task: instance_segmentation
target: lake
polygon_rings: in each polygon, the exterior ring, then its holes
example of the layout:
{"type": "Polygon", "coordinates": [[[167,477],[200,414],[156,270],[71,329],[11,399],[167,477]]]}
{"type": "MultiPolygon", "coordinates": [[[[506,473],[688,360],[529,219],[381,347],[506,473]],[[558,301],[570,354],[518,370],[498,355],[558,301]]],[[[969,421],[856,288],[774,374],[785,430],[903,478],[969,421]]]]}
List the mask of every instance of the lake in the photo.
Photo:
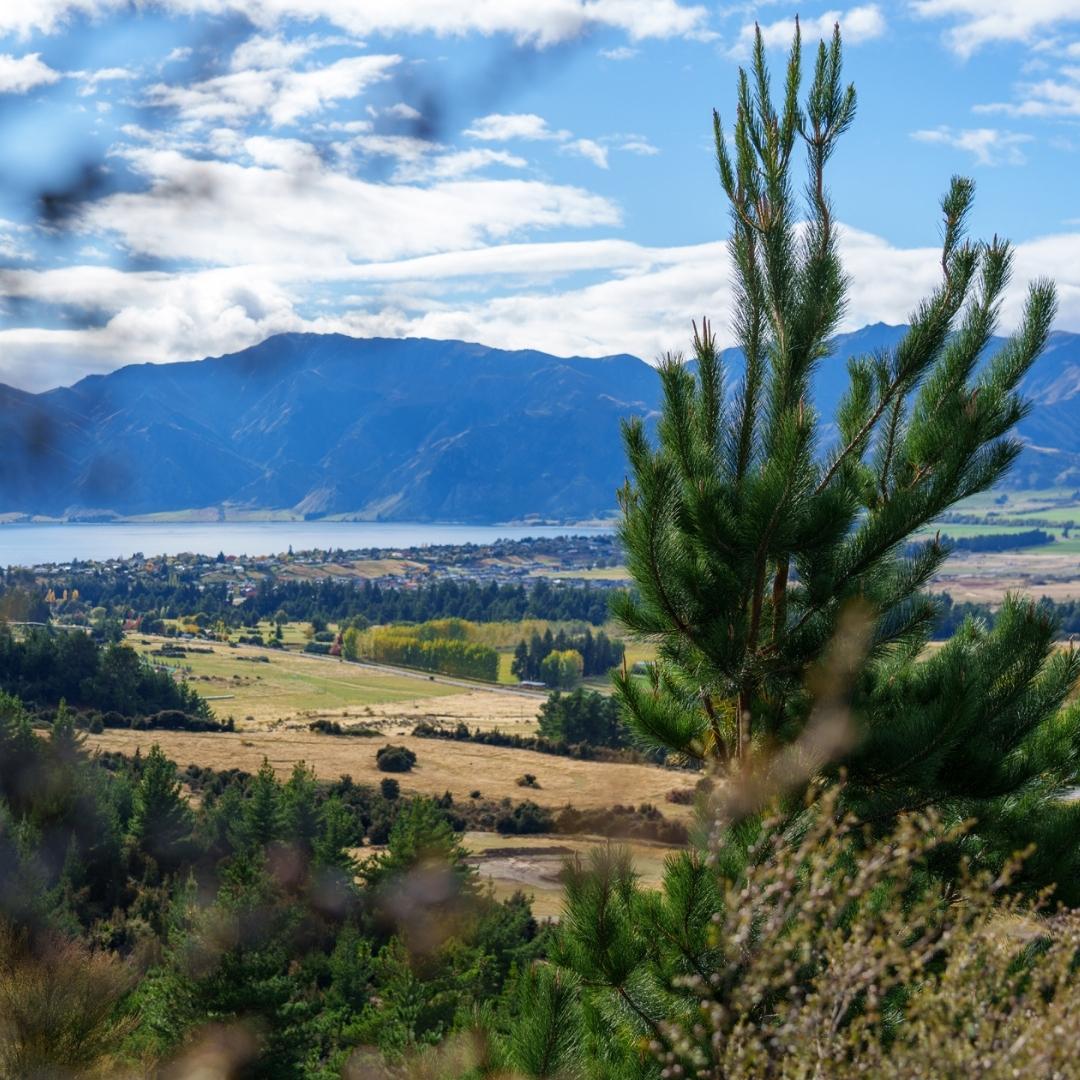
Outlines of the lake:
{"type": "Polygon", "coordinates": [[[0,524],[0,566],[23,566],[128,557],[138,552],[148,556],[187,554],[255,556],[282,553],[288,550],[392,548],[491,542],[500,539],[609,534],[612,529],[593,526],[491,526],[305,521],[301,522],[54,524],[0,524]]]}

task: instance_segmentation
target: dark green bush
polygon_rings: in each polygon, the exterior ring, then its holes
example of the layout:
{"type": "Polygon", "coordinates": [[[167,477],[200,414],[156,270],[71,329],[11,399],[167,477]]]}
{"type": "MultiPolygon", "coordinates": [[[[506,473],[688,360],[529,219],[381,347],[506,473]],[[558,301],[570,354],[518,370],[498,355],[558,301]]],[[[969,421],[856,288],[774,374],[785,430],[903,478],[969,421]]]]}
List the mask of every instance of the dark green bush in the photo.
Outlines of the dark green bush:
{"type": "Polygon", "coordinates": [[[376,755],[376,765],[382,772],[408,772],[413,768],[417,760],[416,754],[405,746],[388,744],[379,750],[376,755]]]}
{"type": "Polygon", "coordinates": [[[521,835],[552,832],[554,828],[554,821],[551,811],[532,802],[528,801],[517,805],[511,810],[499,815],[495,823],[496,831],[504,835],[521,835]]]}

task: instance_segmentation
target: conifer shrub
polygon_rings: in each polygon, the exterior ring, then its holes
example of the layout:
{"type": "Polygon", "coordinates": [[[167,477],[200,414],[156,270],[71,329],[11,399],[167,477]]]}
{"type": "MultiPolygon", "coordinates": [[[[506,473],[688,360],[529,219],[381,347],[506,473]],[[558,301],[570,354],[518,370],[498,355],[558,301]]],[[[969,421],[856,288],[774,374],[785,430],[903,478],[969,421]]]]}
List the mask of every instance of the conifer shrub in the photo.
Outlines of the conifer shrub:
{"type": "Polygon", "coordinates": [[[1022,451],[1014,429],[1029,407],[1020,387],[1046,345],[1057,307],[1054,285],[1043,278],[1031,284],[1009,339],[996,338],[1014,251],[1005,239],[970,240],[965,229],[974,205],[974,183],[955,176],[943,198],[939,282],[913,310],[896,345],[849,361],[847,388],[833,415],[820,416],[812,400],[815,371],[828,362],[849,290],[826,173],[840,141],[855,119],[856,90],[843,82],[839,27],[830,42],[820,42],[804,97],[802,42],[797,29],[783,81],[774,89],[760,32],[748,68],[739,75],[732,137],[714,113],[716,164],[730,213],[736,351],[723,352],[707,321],[693,329],[693,365],[672,354],[660,364],[663,402],[655,428],[634,417],[623,425],[629,477],[620,494],[620,537],[635,590],[616,594],[613,612],[629,635],[653,642],[658,656],[643,679],[621,669],[613,677],[624,718],[639,745],[706,766],[727,779],[752,775],[762,784],[796,770],[807,784],[835,781],[843,767],[850,810],[882,829],[903,812],[933,805],[949,820],[976,820],[964,846],[995,867],[1029,843],[1038,845],[1017,883],[1035,890],[1052,882],[1064,900],[1080,903],[1080,802],[1067,797],[1080,783],[1080,708],[1069,700],[1080,676],[1080,649],[1057,649],[1054,615],[1035,603],[1008,596],[991,627],[969,619],[938,649],[927,651],[939,604],[926,588],[950,554],[935,524],[961,501],[995,486],[1022,451]]]}

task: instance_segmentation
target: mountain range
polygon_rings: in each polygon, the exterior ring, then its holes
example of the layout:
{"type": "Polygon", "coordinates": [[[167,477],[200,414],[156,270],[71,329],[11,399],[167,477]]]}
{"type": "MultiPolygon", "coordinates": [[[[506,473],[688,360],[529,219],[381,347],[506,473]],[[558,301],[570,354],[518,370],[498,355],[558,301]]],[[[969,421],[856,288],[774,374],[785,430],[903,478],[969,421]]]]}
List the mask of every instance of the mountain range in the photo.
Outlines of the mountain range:
{"type": "MultiPolygon", "coordinates": [[[[417,339],[357,339],[339,335],[283,334],[232,355],[184,363],[132,365],[36,395],[0,384],[0,513],[64,517],[127,516],[200,508],[287,509],[306,516],[338,515],[367,520],[494,522],[528,520],[578,521],[611,514],[626,469],[619,435],[620,417],[654,415],[660,394],[654,368],[633,356],[558,358],[538,351],[505,351],[457,341],[417,339]]],[[[1023,387],[1034,408],[1018,429],[1028,447],[1007,481],[1013,487],[1080,486],[1080,335],[1057,331],[1023,387]]],[[[905,328],[878,324],[838,337],[834,354],[819,367],[814,402],[828,418],[846,386],[846,358],[895,345],[905,328]]]]}

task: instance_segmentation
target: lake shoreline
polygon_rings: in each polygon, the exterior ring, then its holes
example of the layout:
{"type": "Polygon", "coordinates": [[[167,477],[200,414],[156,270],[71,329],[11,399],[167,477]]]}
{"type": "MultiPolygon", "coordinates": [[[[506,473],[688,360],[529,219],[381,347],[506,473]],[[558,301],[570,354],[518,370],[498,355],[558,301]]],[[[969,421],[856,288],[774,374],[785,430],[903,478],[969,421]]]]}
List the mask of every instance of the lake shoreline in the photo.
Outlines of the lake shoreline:
{"type": "Polygon", "coordinates": [[[485,525],[390,522],[352,522],[321,519],[315,521],[165,522],[127,521],[91,522],[6,522],[0,525],[0,567],[26,567],[82,561],[103,561],[126,559],[140,553],[148,558],[189,554],[204,556],[223,555],[250,558],[282,554],[289,550],[379,551],[474,544],[575,535],[611,535],[614,524],[579,523],[575,524],[512,523],[485,525]]]}

